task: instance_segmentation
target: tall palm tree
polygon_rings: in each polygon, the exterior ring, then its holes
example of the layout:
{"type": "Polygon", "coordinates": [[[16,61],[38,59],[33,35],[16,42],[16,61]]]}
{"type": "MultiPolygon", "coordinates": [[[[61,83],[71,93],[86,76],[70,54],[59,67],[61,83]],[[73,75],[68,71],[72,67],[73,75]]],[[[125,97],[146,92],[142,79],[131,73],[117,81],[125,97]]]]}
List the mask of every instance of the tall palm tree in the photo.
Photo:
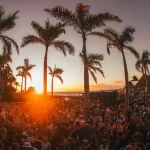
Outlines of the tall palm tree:
{"type": "Polygon", "coordinates": [[[17,43],[14,41],[16,40],[14,40],[6,35],[5,36],[5,32],[10,30],[14,28],[16,24],[15,22],[18,17],[17,16],[17,15],[19,11],[17,11],[8,15],[6,15],[6,13],[3,7],[4,6],[0,6],[0,41],[2,45],[2,49],[4,49],[8,51],[10,53],[12,53],[12,46],[15,47],[16,50],[19,55],[19,49],[17,43]]]}
{"type": "Polygon", "coordinates": [[[104,29],[104,34],[101,34],[101,36],[104,36],[107,40],[107,51],[109,55],[110,53],[110,48],[112,47],[117,48],[118,51],[121,52],[123,60],[124,69],[125,79],[126,92],[126,96],[125,105],[127,110],[129,99],[129,93],[128,76],[128,72],[126,60],[125,56],[124,51],[128,51],[132,54],[138,59],[139,57],[139,53],[131,46],[128,44],[131,43],[133,40],[133,33],[135,32],[135,28],[129,26],[127,27],[120,33],[118,33],[115,29],[111,28],[108,28],[104,29]]]}
{"type": "Polygon", "coordinates": [[[18,73],[16,76],[20,76],[21,78],[21,92],[22,94],[23,84],[23,79],[25,76],[25,74],[22,69],[22,72],[20,69],[18,73]]]}
{"type": "Polygon", "coordinates": [[[75,12],[73,12],[70,10],[61,6],[58,6],[54,8],[50,9],[45,9],[46,12],[57,19],[65,23],[69,26],[72,26],[77,33],[80,34],[83,42],[82,53],[83,51],[84,61],[84,102],[84,118],[87,122],[88,116],[88,107],[87,103],[89,100],[89,83],[88,68],[86,67],[88,62],[87,61],[87,53],[86,44],[87,36],[90,35],[94,36],[95,35],[99,34],[100,33],[93,30],[99,27],[105,26],[105,22],[110,21],[114,21],[121,22],[121,21],[118,17],[111,14],[107,12],[107,13],[90,14],[90,7],[89,5],[85,5],[81,3],[78,3],[76,7],[75,12]]]}
{"type": "Polygon", "coordinates": [[[21,85],[16,81],[15,80],[14,84],[16,87],[16,93],[17,91],[17,87],[21,85]]]}
{"type": "Polygon", "coordinates": [[[44,79],[43,83],[44,91],[44,95],[47,95],[47,61],[48,51],[49,47],[53,47],[57,50],[61,52],[66,56],[66,52],[69,52],[69,54],[74,54],[75,50],[73,46],[73,45],[68,42],[62,40],[58,40],[59,36],[63,34],[65,34],[65,28],[64,30],[65,24],[59,23],[52,25],[49,21],[45,21],[45,24],[43,28],[40,24],[33,21],[31,24],[31,25],[33,29],[36,33],[38,35],[29,35],[23,38],[23,41],[21,45],[23,47],[29,44],[42,44],[45,48],[44,65],[44,79]]]}
{"type": "Polygon", "coordinates": [[[7,85],[13,86],[12,85],[16,80],[16,79],[13,74],[13,72],[9,65],[5,66],[5,68],[3,70],[3,83],[2,81],[3,86],[2,90],[3,92],[1,93],[4,93],[4,89],[5,89],[7,85]]]}
{"type": "Polygon", "coordinates": [[[142,73],[145,78],[145,80],[146,86],[145,84],[146,88],[146,92],[148,92],[148,87],[147,76],[149,76],[150,75],[149,71],[149,67],[148,67],[150,64],[150,52],[148,50],[144,50],[146,51],[143,51],[141,58],[138,60],[137,61],[135,65],[136,69],[140,72],[142,73]]]}
{"type": "Polygon", "coordinates": [[[24,65],[23,66],[19,66],[15,69],[20,70],[24,73],[25,83],[25,93],[26,91],[26,82],[28,76],[32,81],[32,79],[31,75],[29,71],[30,71],[37,65],[31,64],[29,64],[29,59],[27,58],[25,59],[24,60],[24,65]]]}
{"type": "MultiPolygon", "coordinates": [[[[101,54],[97,54],[91,53],[87,55],[88,65],[87,64],[89,72],[90,73],[92,77],[96,84],[97,82],[97,76],[96,78],[95,73],[99,72],[104,78],[104,73],[101,68],[102,68],[101,64],[101,60],[102,62],[104,60],[104,56],[101,54]]],[[[81,59],[84,64],[84,58],[83,53],[80,53],[79,56],[81,59]]]]}
{"type": "Polygon", "coordinates": [[[12,61],[11,55],[10,55],[6,49],[3,49],[3,53],[1,54],[0,55],[0,90],[1,88],[0,92],[2,96],[4,89],[4,77],[7,75],[5,73],[6,69],[10,68],[9,63],[13,62],[12,61]]]}
{"type": "Polygon", "coordinates": [[[52,77],[51,88],[51,94],[53,98],[53,85],[54,79],[55,77],[59,79],[61,82],[62,83],[63,83],[63,79],[62,79],[61,75],[64,71],[60,68],[58,68],[55,66],[53,70],[51,67],[48,67],[49,71],[49,73],[52,77]]]}

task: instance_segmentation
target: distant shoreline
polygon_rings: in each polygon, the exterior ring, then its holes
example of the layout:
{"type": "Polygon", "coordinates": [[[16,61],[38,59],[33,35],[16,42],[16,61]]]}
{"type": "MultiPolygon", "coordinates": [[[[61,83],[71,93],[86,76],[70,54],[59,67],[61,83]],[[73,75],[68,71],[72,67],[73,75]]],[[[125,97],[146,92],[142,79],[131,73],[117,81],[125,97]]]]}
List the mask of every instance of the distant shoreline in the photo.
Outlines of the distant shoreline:
{"type": "MultiPolygon", "coordinates": [[[[55,97],[56,96],[80,96],[85,92],[83,91],[78,92],[80,91],[76,92],[55,92],[53,93],[55,97]]],[[[90,91],[91,92],[103,92],[104,91],[105,92],[118,91],[118,92],[122,90],[123,89],[112,89],[110,90],[104,90],[90,91]]],[[[51,96],[51,92],[48,92],[48,95],[51,96]]]]}

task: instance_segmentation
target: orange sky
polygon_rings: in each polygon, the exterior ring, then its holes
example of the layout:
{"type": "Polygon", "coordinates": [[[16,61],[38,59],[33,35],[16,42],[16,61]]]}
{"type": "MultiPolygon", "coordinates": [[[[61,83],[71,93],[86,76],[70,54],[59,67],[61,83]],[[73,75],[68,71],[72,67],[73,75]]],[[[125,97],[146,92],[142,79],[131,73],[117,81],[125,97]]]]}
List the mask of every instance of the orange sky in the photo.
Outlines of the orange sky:
{"type": "MultiPolygon", "coordinates": [[[[149,18],[150,11],[149,7],[150,5],[150,1],[144,0],[138,0],[134,1],[128,0],[124,1],[116,0],[78,0],[74,1],[68,0],[46,0],[38,1],[35,5],[35,0],[28,0],[24,1],[16,0],[11,1],[5,0],[1,0],[0,4],[3,5],[7,12],[11,12],[16,10],[20,10],[19,17],[16,23],[16,27],[12,31],[5,33],[15,39],[20,46],[22,38],[23,37],[29,34],[35,34],[32,29],[30,24],[33,20],[43,24],[48,17],[50,21],[54,23],[57,21],[42,10],[45,8],[51,8],[57,5],[61,5],[66,7],[69,9],[74,10],[77,3],[82,2],[91,6],[91,13],[105,12],[109,12],[120,17],[124,21],[121,24],[117,23],[107,23],[107,25],[115,28],[120,32],[125,26],[130,25],[136,28],[135,39],[131,45],[135,47],[140,54],[142,53],[143,49],[149,49],[150,47],[149,36],[150,38],[150,32],[149,28],[150,24],[150,16],[149,18]]],[[[64,84],[61,84],[56,78],[54,81],[54,91],[83,91],[83,65],[78,56],[82,48],[82,41],[80,35],[77,35],[72,29],[67,27],[66,30],[66,34],[60,37],[60,39],[66,40],[74,45],[76,49],[76,53],[75,56],[69,56],[65,57],[59,52],[52,48],[49,49],[48,58],[48,64],[52,67],[56,66],[64,69],[62,76],[64,80],[64,84]]],[[[87,40],[87,51],[97,53],[104,54],[105,60],[102,62],[103,70],[105,74],[105,79],[99,74],[97,74],[98,80],[98,84],[96,85],[90,76],[90,85],[91,90],[111,89],[116,88],[122,88],[124,85],[124,73],[122,57],[120,53],[115,49],[111,49],[111,55],[109,56],[106,51],[106,40],[90,37],[87,40]]],[[[11,65],[16,76],[17,72],[15,69],[18,65],[22,65],[25,58],[29,58],[31,63],[37,65],[31,72],[33,80],[31,82],[28,78],[27,87],[31,86],[35,87],[37,91],[41,92],[43,88],[43,60],[45,51],[43,46],[39,45],[31,45],[24,48],[20,48],[20,53],[19,57],[14,51],[13,56],[13,62],[11,65]]],[[[141,76],[135,69],[135,65],[136,59],[131,55],[127,51],[126,56],[130,80],[133,75],[141,76]]],[[[51,78],[52,77],[48,76],[48,91],[52,90],[51,89],[51,78]]],[[[17,77],[18,82],[21,82],[21,78],[17,77]]]]}

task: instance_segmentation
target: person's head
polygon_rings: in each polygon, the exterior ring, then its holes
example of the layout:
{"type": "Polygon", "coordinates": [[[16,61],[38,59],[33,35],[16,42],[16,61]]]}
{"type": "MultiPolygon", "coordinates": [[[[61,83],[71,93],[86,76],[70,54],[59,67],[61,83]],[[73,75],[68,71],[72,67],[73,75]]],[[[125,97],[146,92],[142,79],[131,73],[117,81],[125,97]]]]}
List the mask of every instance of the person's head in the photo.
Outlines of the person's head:
{"type": "Polygon", "coordinates": [[[127,145],[124,150],[134,150],[134,149],[132,145],[127,145]]]}
{"type": "Polygon", "coordinates": [[[85,127],[86,126],[86,122],[84,121],[82,121],[82,126],[85,127]]]}
{"type": "Polygon", "coordinates": [[[28,136],[29,135],[25,132],[22,133],[23,138],[27,138],[28,136]]]}

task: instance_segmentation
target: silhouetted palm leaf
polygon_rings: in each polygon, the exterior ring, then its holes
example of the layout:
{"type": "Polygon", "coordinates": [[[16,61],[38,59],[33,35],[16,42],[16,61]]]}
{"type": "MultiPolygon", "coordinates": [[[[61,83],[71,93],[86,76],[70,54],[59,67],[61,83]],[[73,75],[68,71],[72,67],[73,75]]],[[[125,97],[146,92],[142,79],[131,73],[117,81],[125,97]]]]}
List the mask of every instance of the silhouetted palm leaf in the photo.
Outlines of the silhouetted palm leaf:
{"type": "Polygon", "coordinates": [[[17,15],[19,11],[17,11],[11,14],[7,15],[6,14],[4,9],[3,6],[0,6],[0,40],[2,43],[2,48],[6,50],[11,54],[12,52],[12,47],[13,45],[19,55],[19,49],[17,44],[14,39],[11,38],[3,34],[7,31],[12,30],[10,29],[14,28],[15,24],[15,20],[18,18],[17,15]]]}

